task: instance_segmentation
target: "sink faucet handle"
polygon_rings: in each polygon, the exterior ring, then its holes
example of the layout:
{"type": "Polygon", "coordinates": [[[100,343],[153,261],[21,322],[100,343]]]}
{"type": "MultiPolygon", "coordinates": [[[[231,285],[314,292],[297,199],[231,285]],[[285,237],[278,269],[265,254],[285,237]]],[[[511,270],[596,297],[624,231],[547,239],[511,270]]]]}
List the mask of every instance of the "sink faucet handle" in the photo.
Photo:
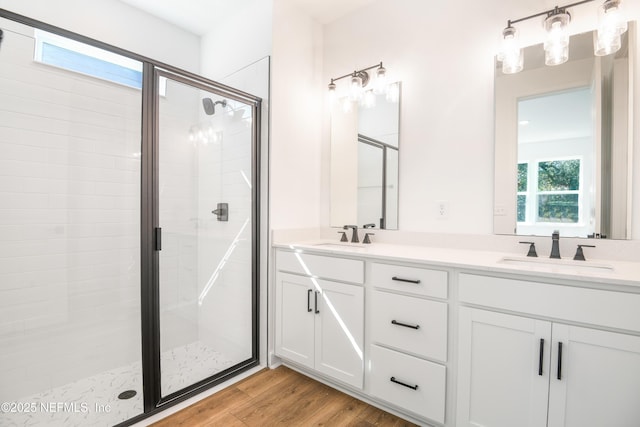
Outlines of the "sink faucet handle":
{"type": "Polygon", "coordinates": [[[365,233],[365,235],[363,239],[363,244],[370,244],[371,242],[369,236],[374,235],[376,234],[374,233],[365,233]]]}
{"type": "Polygon", "coordinates": [[[538,256],[535,248],[535,242],[521,241],[518,243],[523,244],[529,244],[530,246],[527,255],[527,257],[536,257],[538,256]]]}
{"type": "Polygon", "coordinates": [[[358,232],[358,226],[356,225],[345,225],[344,224],[343,229],[346,230],[351,228],[353,230],[352,234],[351,243],[359,243],[358,232]]]}
{"type": "Polygon", "coordinates": [[[367,223],[369,224],[364,224],[362,228],[367,229],[371,228],[375,228],[376,224],[374,223],[367,223]]]}
{"type": "Polygon", "coordinates": [[[348,242],[347,236],[345,231],[338,231],[338,234],[342,234],[340,241],[341,242],[348,242]]]}
{"type": "Polygon", "coordinates": [[[550,258],[555,259],[561,259],[559,246],[560,234],[558,230],[554,230],[552,234],[552,246],[551,251],[550,258]]]}
{"type": "Polygon", "coordinates": [[[589,247],[593,248],[597,247],[595,245],[591,245],[581,244],[582,245],[577,245],[577,248],[576,253],[573,259],[576,260],[580,261],[584,261],[586,260],[584,256],[583,249],[581,248],[585,247],[589,247]]]}

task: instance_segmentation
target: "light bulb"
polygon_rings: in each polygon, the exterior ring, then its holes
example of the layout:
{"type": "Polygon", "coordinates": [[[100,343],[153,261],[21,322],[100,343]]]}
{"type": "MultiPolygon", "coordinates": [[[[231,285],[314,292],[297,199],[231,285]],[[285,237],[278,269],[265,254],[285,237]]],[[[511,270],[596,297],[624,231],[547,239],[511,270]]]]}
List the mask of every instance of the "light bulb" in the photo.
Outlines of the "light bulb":
{"type": "Polygon", "coordinates": [[[380,94],[384,93],[386,89],[387,83],[386,69],[381,64],[376,71],[376,78],[374,84],[374,94],[380,94]]]}
{"type": "Polygon", "coordinates": [[[501,49],[497,56],[498,60],[502,62],[502,71],[506,74],[513,74],[522,71],[523,67],[523,56],[519,41],[519,36],[518,31],[513,27],[509,26],[503,30],[503,37],[501,49]]]}
{"type": "Polygon", "coordinates": [[[362,78],[354,73],[352,77],[351,81],[349,97],[351,101],[359,101],[362,97],[362,78]]]}
{"type": "Polygon", "coordinates": [[[598,25],[597,30],[594,35],[594,52],[596,56],[604,56],[615,52],[619,50],[621,46],[621,34],[627,31],[628,26],[621,10],[621,0],[607,0],[598,8],[598,25]]]}
{"type": "Polygon", "coordinates": [[[545,55],[545,65],[558,65],[568,61],[569,43],[569,36],[567,26],[570,21],[570,15],[563,10],[556,8],[554,11],[550,12],[544,22],[544,26],[547,33],[547,37],[544,43],[545,55]]]}

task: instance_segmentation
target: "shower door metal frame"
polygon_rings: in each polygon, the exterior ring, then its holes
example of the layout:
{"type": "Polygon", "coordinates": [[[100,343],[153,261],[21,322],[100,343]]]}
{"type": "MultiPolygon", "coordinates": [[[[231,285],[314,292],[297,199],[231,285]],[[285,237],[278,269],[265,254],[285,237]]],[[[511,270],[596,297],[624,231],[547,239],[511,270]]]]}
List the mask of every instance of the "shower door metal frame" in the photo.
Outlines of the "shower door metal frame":
{"type": "Polygon", "coordinates": [[[260,235],[260,199],[261,107],[262,99],[258,97],[170,65],[50,24],[0,8],[0,17],[55,34],[127,57],[143,64],[142,90],[141,167],[141,202],[140,235],[141,277],[141,338],[144,412],[120,423],[116,427],[130,426],[160,412],[173,405],[195,396],[207,389],[216,386],[231,377],[259,365],[259,339],[260,235]],[[155,247],[154,231],[158,223],[158,155],[157,151],[158,93],[156,74],[163,74],[201,88],[251,105],[253,114],[252,121],[252,271],[252,358],[164,398],[161,397],[160,380],[158,263],[159,257],[155,247]]]}
{"type": "Polygon", "coordinates": [[[143,233],[147,238],[145,253],[149,256],[149,250],[153,251],[151,257],[145,261],[152,265],[143,265],[143,270],[151,271],[151,279],[143,282],[149,286],[143,286],[143,301],[152,302],[143,316],[143,365],[146,369],[143,373],[145,412],[159,409],[193,396],[235,375],[259,364],[259,287],[259,256],[260,164],[259,160],[261,99],[193,74],[145,62],[143,96],[147,102],[143,103],[143,145],[142,157],[147,160],[142,168],[143,177],[151,184],[143,187],[152,194],[146,194],[142,197],[149,202],[144,204],[152,209],[143,212],[143,233]],[[165,397],[161,394],[160,353],[159,254],[160,248],[159,235],[155,232],[160,228],[159,217],[159,113],[159,97],[158,82],[161,77],[213,93],[251,106],[252,112],[251,164],[252,170],[251,184],[252,258],[252,357],[220,372],[165,397]],[[144,106],[149,106],[146,112],[144,106]]]}

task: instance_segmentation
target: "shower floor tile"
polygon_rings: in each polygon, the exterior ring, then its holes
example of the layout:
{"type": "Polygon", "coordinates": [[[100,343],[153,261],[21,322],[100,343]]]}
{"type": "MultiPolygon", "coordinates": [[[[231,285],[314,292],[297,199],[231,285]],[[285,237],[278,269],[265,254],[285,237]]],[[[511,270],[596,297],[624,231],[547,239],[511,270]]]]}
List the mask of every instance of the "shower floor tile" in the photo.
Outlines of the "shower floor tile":
{"type": "MultiPolygon", "coordinates": [[[[18,412],[8,413],[4,412],[0,413],[0,425],[4,427],[24,427],[33,426],[60,427],[111,426],[143,413],[143,404],[141,363],[137,362],[127,366],[114,369],[63,386],[15,400],[18,412]],[[136,396],[126,400],[118,399],[118,394],[128,390],[135,390],[136,396]]],[[[161,360],[163,375],[163,394],[166,395],[223,370],[237,363],[212,349],[202,342],[195,342],[162,353],[161,360]]]]}

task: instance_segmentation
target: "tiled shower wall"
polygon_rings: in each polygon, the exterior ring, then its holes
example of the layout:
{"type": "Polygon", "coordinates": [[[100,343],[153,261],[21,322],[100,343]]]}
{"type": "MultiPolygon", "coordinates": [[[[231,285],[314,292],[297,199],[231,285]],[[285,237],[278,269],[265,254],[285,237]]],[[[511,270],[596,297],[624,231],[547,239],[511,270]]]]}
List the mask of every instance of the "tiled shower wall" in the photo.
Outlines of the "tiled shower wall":
{"type": "Polygon", "coordinates": [[[251,209],[252,203],[251,123],[251,108],[232,101],[222,114],[213,117],[210,122],[216,136],[215,140],[198,146],[199,191],[199,210],[202,220],[198,237],[198,290],[203,302],[199,311],[201,341],[239,362],[251,357],[251,332],[252,306],[251,301],[252,267],[251,263],[252,227],[251,209]],[[229,217],[227,222],[218,221],[211,213],[219,201],[229,203],[229,217]],[[212,283],[209,292],[204,291],[208,283],[212,283]]]}
{"type": "Polygon", "coordinates": [[[140,303],[139,220],[141,97],[140,91],[33,62],[34,40],[26,29],[22,34],[5,30],[0,71],[0,350],[0,400],[14,399],[64,384],[96,373],[140,360],[140,303]]]}

